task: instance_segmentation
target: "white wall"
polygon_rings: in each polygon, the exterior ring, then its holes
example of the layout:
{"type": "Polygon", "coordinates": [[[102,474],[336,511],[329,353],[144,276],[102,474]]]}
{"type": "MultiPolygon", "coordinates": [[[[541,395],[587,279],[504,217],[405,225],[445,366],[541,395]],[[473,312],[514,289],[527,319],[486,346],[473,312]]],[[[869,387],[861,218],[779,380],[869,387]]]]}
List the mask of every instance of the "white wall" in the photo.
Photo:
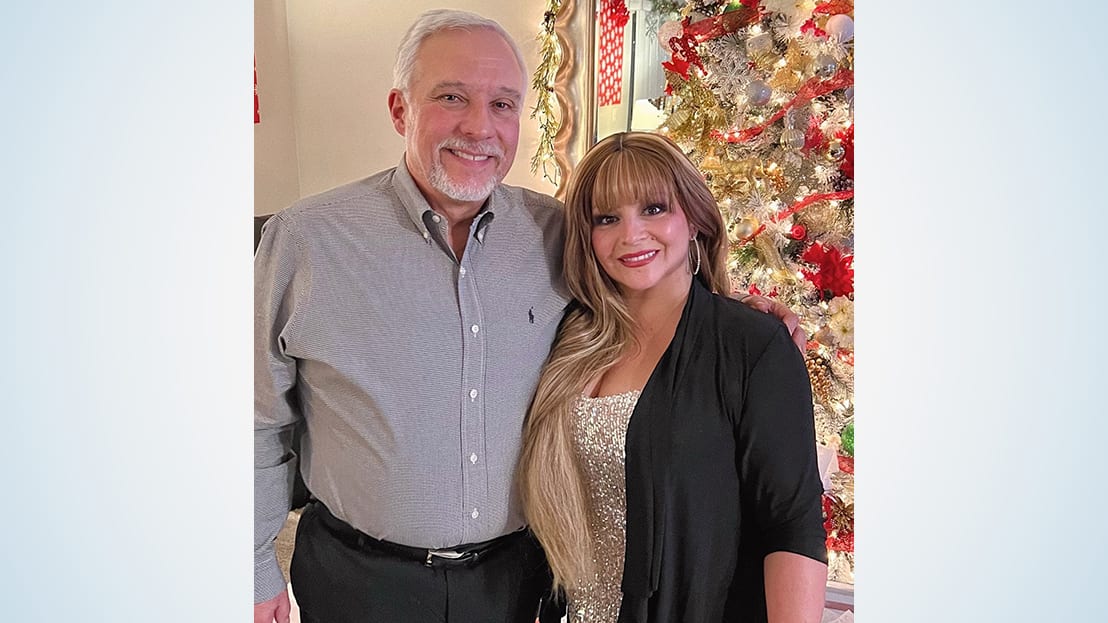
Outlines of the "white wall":
{"type": "Polygon", "coordinates": [[[300,197],[300,184],[293,115],[286,6],[286,0],[255,0],[255,39],[254,48],[257,67],[260,122],[254,125],[255,181],[255,214],[267,214],[275,212],[300,197]]]}
{"type": "MultiPolygon", "coordinates": [[[[267,214],[283,208],[289,202],[284,191],[275,190],[285,181],[278,179],[295,162],[298,196],[307,196],[398,164],[403,150],[403,139],[394,131],[387,111],[387,95],[392,82],[391,70],[399,40],[414,18],[425,10],[443,6],[442,2],[423,0],[377,1],[357,0],[256,0],[259,85],[263,122],[256,127],[256,191],[255,214],[267,214]],[[274,50],[280,47],[281,28],[270,21],[279,21],[281,12],[287,12],[287,93],[262,91],[263,69],[262,48],[274,50]],[[270,118],[266,113],[283,97],[288,97],[293,145],[271,140],[263,144],[259,135],[270,118]],[[274,190],[258,187],[273,184],[274,190]]],[[[530,75],[538,61],[538,35],[546,5],[544,0],[451,0],[450,7],[473,11],[499,21],[521,45],[530,75]]],[[[523,114],[519,151],[505,182],[552,194],[553,185],[530,173],[530,159],[537,145],[538,131],[536,122],[528,117],[534,104],[534,93],[528,93],[523,114]]],[[[280,68],[274,68],[273,82],[281,82],[280,68]]]]}

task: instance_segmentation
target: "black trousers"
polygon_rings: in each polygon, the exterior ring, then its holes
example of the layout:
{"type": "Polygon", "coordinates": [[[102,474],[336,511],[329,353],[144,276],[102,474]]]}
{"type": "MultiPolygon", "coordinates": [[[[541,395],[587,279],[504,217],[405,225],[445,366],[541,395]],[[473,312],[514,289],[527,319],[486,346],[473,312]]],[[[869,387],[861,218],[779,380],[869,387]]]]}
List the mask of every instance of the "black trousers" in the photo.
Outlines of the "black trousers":
{"type": "Polygon", "coordinates": [[[403,556],[364,539],[352,541],[350,534],[354,529],[334,518],[319,501],[312,501],[305,508],[299,522],[290,572],[293,591],[299,605],[302,623],[535,623],[541,597],[549,590],[550,578],[542,549],[527,530],[505,538],[504,542],[472,562],[437,561],[431,566],[411,557],[403,556]]]}

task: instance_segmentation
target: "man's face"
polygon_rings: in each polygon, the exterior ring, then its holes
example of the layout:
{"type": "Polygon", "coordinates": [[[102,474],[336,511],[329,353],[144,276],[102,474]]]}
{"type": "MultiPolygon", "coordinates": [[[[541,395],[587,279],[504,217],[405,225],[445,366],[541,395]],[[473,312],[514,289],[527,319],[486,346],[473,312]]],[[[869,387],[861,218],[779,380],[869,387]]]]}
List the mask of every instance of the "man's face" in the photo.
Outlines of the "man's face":
{"type": "Polygon", "coordinates": [[[390,93],[389,104],[394,126],[405,137],[407,165],[417,185],[433,208],[452,207],[478,208],[509,171],[517,150],[524,78],[511,48],[497,32],[486,29],[450,30],[439,32],[425,39],[418,52],[407,95],[394,90],[390,93]]]}

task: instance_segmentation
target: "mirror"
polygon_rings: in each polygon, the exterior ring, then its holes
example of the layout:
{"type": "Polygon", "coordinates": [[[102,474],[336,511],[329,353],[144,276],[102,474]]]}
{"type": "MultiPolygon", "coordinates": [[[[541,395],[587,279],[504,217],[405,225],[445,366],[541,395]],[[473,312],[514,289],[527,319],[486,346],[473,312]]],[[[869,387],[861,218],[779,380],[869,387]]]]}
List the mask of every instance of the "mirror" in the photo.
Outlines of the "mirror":
{"type": "Polygon", "coordinates": [[[660,109],[660,100],[665,94],[666,82],[662,62],[669,60],[670,52],[659,43],[658,33],[662,24],[676,16],[674,4],[647,0],[600,0],[596,9],[597,28],[593,46],[596,93],[595,98],[596,114],[595,141],[621,131],[636,130],[653,131],[663,123],[665,116],[660,109]]]}
{"type": "Polygon", "coordinates": [[[670,55],[658,42],[658,32],[665,21],[674,19],[683,3],[670,0],[629,0],[564,0],[547,16],[548,26],[561,51],[561,58],[550,86],[557,103],[558,128],[552,139],[552,154],[537,153],[533,167],[546,166],[546,160],[554,160],[556,170],[548,176],[557,183],[556,198],[564,198],[564,180],[579,158],[598,140],[613,133],[630,129],[654,130],[659,126],[663,118],[657,101],[665,92],[665,78],[662,63],[670,55]]]}

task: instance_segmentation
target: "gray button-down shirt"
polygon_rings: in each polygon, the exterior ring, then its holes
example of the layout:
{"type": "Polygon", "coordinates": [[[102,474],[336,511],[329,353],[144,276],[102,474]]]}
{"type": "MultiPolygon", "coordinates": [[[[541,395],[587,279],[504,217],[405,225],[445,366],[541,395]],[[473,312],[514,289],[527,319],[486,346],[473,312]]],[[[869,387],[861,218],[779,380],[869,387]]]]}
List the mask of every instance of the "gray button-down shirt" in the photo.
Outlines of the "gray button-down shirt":
{"type": "Polygon", "coordinates": [[[293,427],[303,419],[307,429],[301,445],[302,470],[309,489],[338,517],[376,538],[418,547],[447,547],[495,538],[525,525],[512,481],[520,447],[522,422],[568,297],[561,285],[562,216],[560,204],[550,197],[517,187],[498,186],[475,219],[460,263],[449,247],[446,218],[431,211],[402,162],[396,168],[300,201],[269,219],[255,258],[255,599],[269,599],[284,587],[271,545],[287,514],[292,480],[289,441],[293,427]]]}

